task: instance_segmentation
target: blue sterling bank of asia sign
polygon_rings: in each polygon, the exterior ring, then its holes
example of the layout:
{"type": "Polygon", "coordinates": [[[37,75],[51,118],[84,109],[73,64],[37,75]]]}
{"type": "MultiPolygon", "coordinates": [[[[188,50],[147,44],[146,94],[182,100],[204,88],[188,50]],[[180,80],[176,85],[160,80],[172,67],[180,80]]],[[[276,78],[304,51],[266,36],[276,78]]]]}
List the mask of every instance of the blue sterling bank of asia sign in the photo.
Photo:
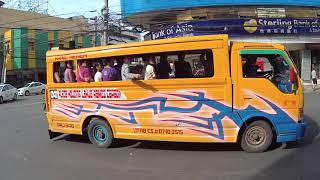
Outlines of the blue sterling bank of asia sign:
{"type": "Polygon", "coordinates": [[[161,39],[177,37],[188,36],[197,36],[215,34],[229,34],[229,36],[239,36],[262,35],[305,35],[309,36],[316,35],[320,35],[320,18],[306,19],[282,18],[258,18],[256,19],[224,19],[204,21],[195,21],[173,25],[157,31],[151,32],[152,35],[152,39],[161,39]]]}

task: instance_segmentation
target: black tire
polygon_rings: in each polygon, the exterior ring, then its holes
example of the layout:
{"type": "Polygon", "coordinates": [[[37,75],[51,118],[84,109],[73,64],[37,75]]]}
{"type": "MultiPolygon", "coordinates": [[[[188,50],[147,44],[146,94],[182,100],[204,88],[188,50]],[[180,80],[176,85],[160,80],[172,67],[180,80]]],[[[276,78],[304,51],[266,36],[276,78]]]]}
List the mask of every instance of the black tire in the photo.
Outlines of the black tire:
{"type": "Polygon", "coordinates": [[[45,94],[45,90],[44,88],[41,92],[41,94],[45,94]]]}
{"type": "Polygon", "coordinates": [[[96,118],[95,118],[91,120],[88,126],[88,136],[92,144],[93,144],[100,148],[107,148],[111,146],[114,138],[112,130],[110,126],[106,121],[96,118]]]}
{"type": "Polygon", "coordinates": [[[254,121],[247,126],[243,132],[242,136],[241,137],[241,146],[244,151],[251,153],[256,153],[265,152],[272,145],[273,139],[273,132],[271,127],[268,122],[262,121],[254,121]]]}
{"type": "Polygon", "coordinates": [[[26,91],[25,94],[25,96],[30,96],[30,92],[28,91],[26,91]]]}
{"type": "Polygon", "coordinates": [[[12,100],[15,101],[17,100],[17,94],[14,94],[14,96],[12,100]]]}
{"type": "Polygon", "coordinates": [[[0,104],[3,104],[3,97],[0,96],[0,104]]]}

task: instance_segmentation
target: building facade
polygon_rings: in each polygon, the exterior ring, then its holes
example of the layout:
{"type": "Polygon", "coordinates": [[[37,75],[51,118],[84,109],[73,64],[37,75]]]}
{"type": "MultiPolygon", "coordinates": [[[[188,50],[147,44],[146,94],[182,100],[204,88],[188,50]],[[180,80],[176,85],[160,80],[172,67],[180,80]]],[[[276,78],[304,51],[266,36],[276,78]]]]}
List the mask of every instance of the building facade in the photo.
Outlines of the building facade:
{"type": "Polygon", "coordinates": [[[260,1],[256,0],[193,0],[189,1],[177,0],[166,1],[162,0],[138,0],[134,1],[126,0],[121,1],[122,14],[126,20],[138,27],[143,27],[151,32],[146,39],[158,39],[185,36],[190,36],[214,34],[229,34],[230,40],[254,42],[279,43],[285,44],[293,58],[303,80],[310,81],[311,77],[311,69],[315,68],[320,74],[320,1],[316,0],[301,1],[297,0],[285,0],[281,1],[271,0],[260,1]]]}
{"type": "Polygon", "coordinates": [[[92,37],[86,34],[81,34],[73,32],[67,31],[52,31],[38,30],[23,28],[16,28],[8,31],[3,34],[1,40],[2,44],[2,48],[4,62],[3,66],[5,71],[6,82],[14,85],[19,86],[31,81],[35,81],[46,82],[46,52],[50,49],[54,47],[71,48],[70,46],[74,46],[74,48],[81,48],[92,47],[93,45],[92,37]]]}
{"type": "Polygon", "coordinates": [[[20,86],[27,82],[37,80],[45,82],[46,76],[45,70],[46,66],[45,57],[47,50],[54,46],[63,46],[68,48],[71,40],[75,42],[76,47],[91,47],[91,39],[88,34],[80,34],[88,31],[88,21],[85,17],[69,18],[68,19],[41,14],[33,12],[11,9],[0,7],[0,21],[3,27],[0,30],[0,83],[4,82],[11,83],[16,86],[20,86]]]}

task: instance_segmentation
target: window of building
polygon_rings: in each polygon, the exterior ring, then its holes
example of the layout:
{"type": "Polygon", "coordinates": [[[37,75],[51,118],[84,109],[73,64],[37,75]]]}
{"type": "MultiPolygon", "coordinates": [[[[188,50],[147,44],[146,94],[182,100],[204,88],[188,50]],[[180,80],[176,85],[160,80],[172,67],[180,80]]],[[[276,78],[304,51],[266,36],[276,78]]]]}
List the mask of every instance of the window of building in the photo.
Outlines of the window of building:
{"type": "Polygon", "coordinates": [[[31,51],[35,51],[35,39],[31,38],[29,38],[28,41],[28,45],[31,51]]]}

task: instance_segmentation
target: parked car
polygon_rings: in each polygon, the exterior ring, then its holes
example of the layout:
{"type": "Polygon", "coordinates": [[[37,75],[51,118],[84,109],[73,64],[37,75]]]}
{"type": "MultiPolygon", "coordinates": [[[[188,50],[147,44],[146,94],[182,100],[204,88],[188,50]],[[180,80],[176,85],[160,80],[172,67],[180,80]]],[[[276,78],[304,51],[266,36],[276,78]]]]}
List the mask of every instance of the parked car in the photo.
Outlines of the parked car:
{"type": "Polygon", "coordinates": [[[16,100],[17,98],[17,96],[18,92],[16,88],[9,84],[0,84],[0,104],[1,104],[5,101],[16,100]]]}
{"type": "Polygon", "coordinates": [[[18,95],[21,96],[28,96],[32,94],[44,94],[45,92],[46,85],[40,82],[32,82],[27,84],[23,87],[18,89],[18,95]]]}

